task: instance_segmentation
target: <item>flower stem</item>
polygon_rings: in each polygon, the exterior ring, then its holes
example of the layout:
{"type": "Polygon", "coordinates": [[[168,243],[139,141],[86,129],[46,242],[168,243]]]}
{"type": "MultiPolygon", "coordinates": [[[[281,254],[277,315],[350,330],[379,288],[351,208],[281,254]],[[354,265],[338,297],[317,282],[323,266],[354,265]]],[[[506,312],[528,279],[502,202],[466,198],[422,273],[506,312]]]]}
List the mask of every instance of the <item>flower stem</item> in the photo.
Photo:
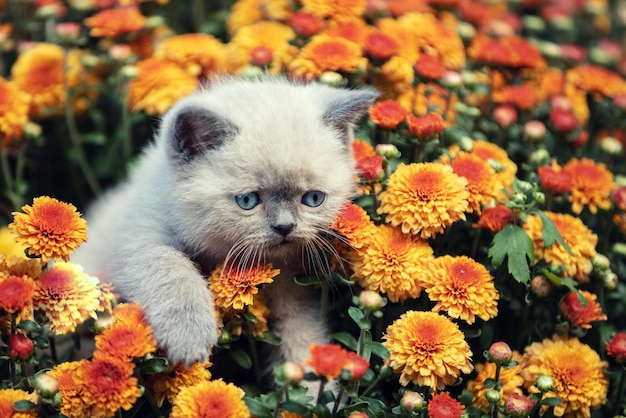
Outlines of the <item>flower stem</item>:
{"type": "Polygon", "coordinates": [[[327,382],[325,378],[322,378],[320,382],[320,386],[318,391],[317,402],[316,400],[316,405],[320,405],[322,401],[323,397],[324,389],[326,382],[327,382]]]}
{"type": "Polygon", "coordinates": [[[7,149],[0,145],[0,164],[2,172],[2,175],[5,180],[6,190],[7,188],[6,194],[10,201],[12,206],[12,209],[17,210],[20,208],[20,201],[19,194],[15,188],[16,182],[15,182],[9,166],[9,162],[7,153],[7,149]]]}
{"type": "Polygon", "coordinates": [[[331,416],[335,417],[337,412],[343,396],[345,392],[345,389],[343,385],[341,385],[339,392],[335,401],[331,416]]]}
{"type": "MultiPolygon", "coordinates": [[[[254,339],[252,326],[249,320],[246,318],[245,322],[246,324],[246,331],[248,335],[248,339],[249,343],[251,360],[252,360],[253,371],[255,375],[255,379],[257,383],[260,383],[261,375],[258,355],[256,347],[255,339],[254,339]]],[[[248,308],[246,305],[246,313],[248,308]]]]}
{"type": "Polygon", "coordinates": [[[626,367],[622,367],[620,376],[618,394],[617,398],[612,416],[616,416],[618,415],[622,405],[626,388],[626,367]]]}

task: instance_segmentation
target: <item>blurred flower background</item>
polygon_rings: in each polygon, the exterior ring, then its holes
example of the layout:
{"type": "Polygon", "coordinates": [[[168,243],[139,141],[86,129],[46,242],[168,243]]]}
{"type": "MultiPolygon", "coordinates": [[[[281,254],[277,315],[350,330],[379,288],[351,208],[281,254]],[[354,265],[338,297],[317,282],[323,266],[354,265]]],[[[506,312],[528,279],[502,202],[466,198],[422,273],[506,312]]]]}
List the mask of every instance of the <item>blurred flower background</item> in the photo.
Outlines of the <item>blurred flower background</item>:
{"type": "Polygon", "coordinates": [[[461,417],[600,417],[626,415],[626,262],[626,0],[589,0],[187,0],[0,0],[0,162],[2,178],[0,205],[0,417],[63,416],[72,417],[155,416],[189,417],[461,417]],[[174,102],[223,73],[256,78],[264,73],[335,86],[378,90],[382,94],[354,135],[358,198],[346,206],[331,227],[343,238],[331,243],[341,256],[327,276],[295,278],[299,284],[318,287],[325,317],[333,331],[331,344],[311,346],[311,357],[276,366],[273,386],[261,379],[261,350],[281,340],[268,329],[269,310],[263,290],[278,272],[270,265],[243,270],[221,265],[206,281],[214,293],[222,332],[210,362],[186,368],[163,359],[139,305],[118,303],[114,289],[70,261],[70,254],[89,237],[82,215],[89,202],[124,177],[158,125],[159,118],[174,102]],[[312,397],[304,386],[317,382],[318,391],[312,397]]]}

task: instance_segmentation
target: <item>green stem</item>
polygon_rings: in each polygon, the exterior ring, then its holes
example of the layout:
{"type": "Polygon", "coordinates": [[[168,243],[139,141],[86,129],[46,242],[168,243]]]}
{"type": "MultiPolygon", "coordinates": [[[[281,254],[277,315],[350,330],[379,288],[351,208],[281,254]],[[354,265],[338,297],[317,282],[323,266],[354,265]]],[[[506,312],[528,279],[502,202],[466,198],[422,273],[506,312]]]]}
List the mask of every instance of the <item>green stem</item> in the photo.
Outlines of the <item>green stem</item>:
{"type": "Polygon", "coordinates": [[[49,342],[50,352],[52,360],[55,365],[58,363],[58,357],[56,347],[56,342],[53,336],[49,336],[48,338],[49,342]]]}
{"type": "Polygon", "coordinates": [[[381,382],[383,378],[379,374],[371,385],[368,386],[365,390],[360,396],[365,396],[372,392],[378,384],[379,383],[381,382]]]}
{"type": "Polygon", "coordinates": [[[339,392],[335,401],[331,416],[335,417],[337,412],[343,396],[345,392],[345,389],[343,385],[340,388],[339,392]]]}
{"type": "Polygon", "coordinates": [[[101,188],[85,156],[80,136],[77,128],[72,109],[73,95],[69,87],[68,78],[69,66],[68,64],[69,52],[66,47],[63,54],[63,86],[66,93],[66,98],[64,107],[65,113],[65,118],[68,129],[69,136],[75,151],[78,163],[87,183],[93,194],[97,196],[101,194],[101,188]]]}
{"type": "Polygon", "coordinates": [[[280,405],[284,394],[284,396],[286,401],[287,401],[289,397],[288,392],[289,385],[290,384],[286,383],[281,388],[279,392],[279,396],[277,397],[276,404],[273,416],[273,418],[277,418],[281,415],[279,413],[280,411],[280,405]]]}
{"type": "Polygon", "coordinates": [[[0,164],[5,183],[7,190],[6,194],[9,199],[14,210],[19,210],[20,206],[20,200],[19,195],[15,187],[16,182],[15,182],[9,166],[9,163],[7,149],[0,145],[0,164]]]}
{"type": "Polygon", "coordinates": [[[320,386],[318,391],[317,402],[316,400],[316,405],[320,405],[322,401],[323,397],[324,389],[326,382],[327,382],[325,378],[322,378],[320,382],[320,386]]]}
{"type": "Polygon", "coordinates": [[[611,416],[618,416],[620,410],[622,406],[623,401],[626,388],[626,367],[622,367],[620,376],[618,394],[613,413],[611,416]]]}
{"type": "Polygon", "coordinates": [[[538,399],[531,410],[529,414],[530,417],[533,417],[539,409],[541,405],[541,401],[544,395],[544,393],[542,392],[538,395],[540,395],[538,399]]]}
{"type": "MultiPolygon", "coordinates": [[[[256,347],[256,343],[254,338],[253,333],[252,325],[246,317],[245,321],[246,325],[246,331],[248,335],[248,339],[251,359],[253,364],[253,369],[255,376],[256,382],[260,384],[261,375],[258,355],[256,347]]],[[[246,313],[248,308],[246,305],[246,313]]]]}

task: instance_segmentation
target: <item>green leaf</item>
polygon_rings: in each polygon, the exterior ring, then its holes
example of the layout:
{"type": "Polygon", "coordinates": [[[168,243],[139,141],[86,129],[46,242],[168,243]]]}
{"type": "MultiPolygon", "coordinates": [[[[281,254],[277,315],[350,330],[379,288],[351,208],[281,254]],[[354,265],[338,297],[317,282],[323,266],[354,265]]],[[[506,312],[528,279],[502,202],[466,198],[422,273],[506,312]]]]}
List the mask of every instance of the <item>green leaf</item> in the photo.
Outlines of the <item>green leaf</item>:
{"type": "Polygon", "coordinates": [[[387,418],[387,413],[388,407],[385,403],[378,399],[366,397],[362,396],[360,399],[368,403],[368,407],[366,411],[368,417],[373,418],[387,418]]]}
{"type": "Polygon", "coordinates": [[[256,324],[257,323],[257,319],[255,315],[249,312],[244,312],[243,315],[246,320],[252,325],[256,324]]]}
{"type": "Polygon", "coordinates": [[[36,404],[30,401],[26,400],[19,400],[21,401],[16,401],[13,405],[13,409],[17,411],[27,411],[36,408],[36,404]]]}
{"type": "Polygon", "coordinates": [[[281,404],[281,408],[287,411],[293,412],[300,415],[305,416],[309,415],[310,411],[306,406],[300,403],[292,401],[286,401],[282,403],[281,404]]]}
{"type": "Polygon", "coordinates": [[[571,250],[565,242],[562,237],[552,220],[542,211],[537,210],[532,212],[541,218],[542,224],[542,238],[544,242],[546,248],[552,246],[555,240],[556,241],[571,254],[573,254],[571,250]]]}
{"type": "Polygon", "coordinates": [[[138,367],[140,374],[157,374],[163,372],[167,368],[168,364],[167,359],[160,357],[153,357],[142,362],[138,367]]]}
{"type": "Polygon", "coordinates": [[[488,378],[484,380],[483,386],[487,389],[493,389],[496,385],[497,382],[493,379],[492,378],[488,378]]]}
{"type": "Polygon", "coordinates": [[[542,269],[543,275],[547,278],[554,284],[558,286],[563,286],[572,291],[576,293],[579,302],[585,307],[587,306],[587,301],[580,291],[577,287],[577,282],[569,277],[564,277],[558,276],[553,273],[547,269],[542,269]]]}
{"type": "Polygon", "coordinates": [[[534,262],[534,249],[532,241],[524,229],[516,225],[508,224],[494,236],[491,247],[489,249],[488,254],[495,266],[500,266],[506,257],[508,261],[507,265],[509,273],[520,283],[528,283],[530,279],[530,273],[529,262],[534,262]]]}
{"type": "Polygon", "coordinates": [[[269,331],[268,331],[264,333],[262,337],[257,337],[256,340],[264,342],[268,344],[277,346],[281,344],[282,342],[281,338],[275,334],[269,331]]]}
{"type": "Polygon", "coordinates": [[[349,316],[358,324],[360,320],[361,320],[365,317],[364,316],[363,312],[359,309],[353,306],[349,307],[348,312],[349,316]]]}
{"type": "Polygon", "coordinates": [[[294,282],[299,285],[302,286],[308,286],[320,284],[321,280],[319,277],[303,275],[296,275],[298,276],[294,276],[294,282]]]}
{"type": "Polygon", "coordinates": [[[29,332],[37,332],[41,330],[41,326],[36,322],[32,320],[24,320],[18,324],[16,328],[29,332]]]}
{"type": "Polygon", "coordinates": [[[245,369],[250,369],[252,366],[252,361],[250,357],[244,350],[240,349],[234,349],[229,351],[234,361],[241,367],[245,369]]]}
{"type": "Polygon", "coordinates": [[[562,399],[559,397],[548,397],[550,398],[545,398],[541,400],[541,404],[543,405],[554,406],[558,405],[562,403],[562,399]]]}
{"type": "Polygon", "coordinates": [[[259,418],[271,418],[272,414],[271,410],[264,405],[259,401],[255,399],[244,397],[244,401],[249,410],[251,415],[255,416],[259,418]]]}
{"type": "Polygon", "coordinates": [[[357,351],[357,341],[354,336],[347,332],[339,332],[331,335],[331,339],[332,339],[342,344],[353,351],[357,351]]]}
{"type": "Polygon", "coordinates": [[[365,348],[370,351],[377,356],[384,360],[388,359],[390,357],[390,353],[389,351],[382,343],[374,341],[370,341],[365,343],[365,348]]]}

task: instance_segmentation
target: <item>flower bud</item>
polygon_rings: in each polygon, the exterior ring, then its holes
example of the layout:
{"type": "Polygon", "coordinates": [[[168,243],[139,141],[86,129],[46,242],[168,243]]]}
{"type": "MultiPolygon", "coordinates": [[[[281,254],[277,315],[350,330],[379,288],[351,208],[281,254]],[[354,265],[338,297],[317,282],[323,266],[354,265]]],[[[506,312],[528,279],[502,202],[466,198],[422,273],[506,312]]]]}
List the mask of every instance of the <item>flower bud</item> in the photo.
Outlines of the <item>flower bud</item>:
{"type": "Polygon", "coordinates": [[[556,385],[555,379],[551,376],[547,375],[539,374],[536,378],[534,385],[541,391],[545,393],[546,392],[550,392],[555,390],[555,383],[556,385]]]}
{"type": "Polygon", "coordinates": [[[523,17],[522,22],[524,29],[530,32],[534,33],[539,34],[545,31],[546,27],[545,21],[541,17],[532,15],[528,15],[523,17]]]}
{"type": "Polygon", "coordinates": [[[597,272],[609,270],[610,266],[610,262],[609,258],[605,255],[598,253],[596,253],[592,258],[591,260],[594,272],[595,271],[599,271],[597,272]]]}
{"type": "Polygon", "coordinates": [[[379,144],[375,146],[375,151],[387,161],[393,159],[400,158],[401,154],[397,147],[392,144],[379,144]]]}
{"type": "Polygon", "coordinates": [[[121,62],[125,62],[129,60],[133,56],[133,52],[131,47],[127,44],[118,43],[110,46],[107,51],[108,55],[115,60],[121,62]]]}
{"type": "Polygon", "coordinates": [[[357,411],[355,412],[351,412],[348,416],[348,418],[368,418],[368,417],[367,413],[361,411],[357,411]]]}
{"type": "Polygon", "coordinates": [[[94,330],[98,333],[100,333],[105,330],[111,327],[115,322],[116,321],[114,317],[109,315],[105,315],[107,316],[98,317],[94,323],[94,330]]]}
{"type": "Polygon", "coordinates": [[[270,48],[263,46],[257,46],[250,52],[251,60],[251,64],[261,67],[265,67],[269,66],[272,62],[273,58],[273,52],[270,48]]]}
{"type": "Polygon", "coordinates": [[[145,23],[146,30],[147,29],[155,29],[164,25],[165,23],[165,19],[163,16],[157,15],[152,15],[148,17],[147,16],[145,23]]]}
{"type": "Polygon", "coordinates": [[[513,418],[526,418],[530,414],[535,402],[522,395],[517,393],[513,393],[507,398],[504,409],[504,414],[513,418]]]}
{"type": "Polygon", "coordinates": [[[469,152],[473,151],[474,145],[474,141],[471,137],[467,136],[462,136],[457,142],[462,151],[469,152]]]}
{"type": "Polygon", "coordinates": [[[532,165],[539,166],[544,165],[550,161],[550,156],[549,152],[545,149],[541,148],[534,151],[530,154],[529,161],[532,165]]]}
{"type": "Polygon", "coordinates": [[[500,391],[493,389],[491,389],[486,391],[485,396],[487,400],[489,403],[499,405],[502,398],[500,391]]]}
{"type": "Polygon", "coordinates": [[[241,76],[245,78],[256,78],[262,75],[263,73],[263,69],[257,66],[251,65],[244,68],[241,73],[241,76]]]}
{"type": "Polygon", "coordinates": [[[52,377],[47,373],[43,373],[36,377],[35,382],[35,388],[37,392],[41,397],[46,398],[52,398],[59,390],[59,384],[56,378],[52,377]]]}
{"type": "Polygon", "coordinates": [[[613,253],[623,257],[626,257],[626,243],[620,242],[613,244],[612,249],[613,253]]]}
{"type": "Polygon", "coordinates": [[[456,24],[457,33],[461,38],[464,42],[470,41],[473,39],[476,33],[476,30],[472,24],[465,22],[461,21],[456,24]]]}
{"type": "Polygon", "coordinates": [[[616,333],[611,340],[607,344],[607,355],[615,359],[620,364],[626,362],[626,333],[616,333]]]}
{"type": "Polygon", "coordinates": [[[532,142],[536,142],[540,141],[544,139],[546,134],[546,127],[544,123],[540,121],[536,120],[525,122],[524,127],[524,134],[525,138],[532,142]]]}
{"type": "Polygon", "coordinates": [[[426,405],[426,403],[423,397],[420,393],[413,391],[408,390],[404,392],[400,402],[401,407],[408,412],[417,412],[422,410],[426,405]]]}
{"type": "Polygon", "coordinates": [[[533,200],[536,202],[541,204],[545,202],[545,193],[537,191],[539,192],[533,192],[533,200]]]}
{"type": "Polygon", "coordinates": [[[617,209],[618,209],[622,211],[626,211],[626,186],[619,186],[613,190],[611,194],[611,198],[617,209]]]}
{"type": "Polygon", "coordinates": [[[289,23],[291,27],[298,36],[302,38],[308,38],[318,33],[322,28],[324,24],[322,19],[312,14],[304,12],[294,12],[289,19],[289,23]]]}
{"type": "Polygon", "coordinates": [[[618,278],[617,274],[611,271],[609,271],[601,275],[604,286],[607,289],[612,290],[616,288],[618,283],[618,278]]]}
{"type": "Polygon", "coordinates": [[[222,329],[219,338],[219,344],[222,345],[227,345],[233,342],[233,337],[232,333],[228,330],[226,329],[222,329]]]}
{"type": "Polygon", "coordinates": [[[620,156],[623,151],[623,146],[621,142],[615,138],[610,136],[606,136],[600,140],[600,146],[603,151],[607,154],[613,156],[620,156]]]}
{"type": "Polygon", "coordinates": [[[450,89],[458,89],[463,87],[463,76],[459,73],[455,71],[451,71],[447,70],[449,71],[445,71],[440,80],[441,85],[450,89]]]}
{"type": "Polygon", "coordinates": [[[530,182],[522,180],[519,180],[516,182],[517,186],[521,192],[528,193],[532,191],[533,191],[534,187],[530,182]]]}
{"type": "Polygon", "coordinates": [[[517,111],[513,106],[509,105],[502,105],[495,108],[494,113],[494,118],[498,125],[503,128],[507,128],[514,124],[517,120],[517,111]]]}
{"type": "Polygon", "coordinates": [[[515,193],[513,197],[512,201],[518,204],[523,204],[526,202],[527,198],[526,194],[524,193],[515,193]]]}
{"type": "Polygon", "coordinates": [[[337,87],[342,86],[346,83],[342,75],[336,72],[330,71],[324,71],[319,78],[320,83],[328,85],[332,87],[337,87]]]}
{"type": "Polygon", "coordinates": [[[365,309],[369,311],[374,311],[380,309],[383,305],[383,300],[381,295],[377,292],[369,290],[363,290],[359,296],[359,305],[365,309]]]}
{"type": "Polygon", "coordinates": [[[137,78],[139,75],[139,71],[137,67],[133,65],[123,65],[119,70],[120,77],[121,76],[125,78],[125,79],[130,80],[137,78]]]}
{"type": "Polygon", "coordinates": [[[33,352],[34,348],[33,341],[24,334],[12,334],[8,339],[8,356],[12,359],[22,360],[26,360],[30,357],[33,352]]]}
{"type": "Polygon", "coordinates": [[[72,22],[62,22],[54,25],[54,33],[57,39],[60,44],[68,45],[72,45],[77,43],[79,38],[81,28],[80,24],[72,22]]]}
{"type": "Polygon", "coordinates": [[[487,161],[488,165],[497,173],[504,171],[504,166],[501,162],[494,159],[489,158],[487,161]]]}
{"type": "Polygon", "coordinates": [[[348,380],[358,380],[362,378],[365,374],[369,368],[369,362],[355,352],[350,351],[347,355],[347,359],[342,369],[348,371],[350,376],[348,380]]]}
{"type": "Polygon", "coordinates": [[[500,341],[492,344],[486,354],[487,361],[499,365],[504,365],[508,363],[511,359],[513,354],[511,349],[509,345],[504,342],[500,341]]]}
{"type": "Polygon", "coordinates": [[[24,126],[23,131],[25,136],[30,139],[37,138],[41,137],[42,133],[42,126],[34,122],[29,122],[25,125],[24,126]]]}
{"type": "Polygon", "coordinates": [[[274,368],[274,373],[275,377],[278,382],[285,382],[292,385],[297,385],[304,379],[305,373],[303,366],[298,363],[290,361],[285,362],[285,363],[278,365],[274,368]]]}
{"type": "Polygon", "coordinates": [[[553,289],[553,285],[551,281],[542,275],[534,276],[531,282],[531,289],[534,294],[539,297],[545,297],[549,295],[553,289]]]}

